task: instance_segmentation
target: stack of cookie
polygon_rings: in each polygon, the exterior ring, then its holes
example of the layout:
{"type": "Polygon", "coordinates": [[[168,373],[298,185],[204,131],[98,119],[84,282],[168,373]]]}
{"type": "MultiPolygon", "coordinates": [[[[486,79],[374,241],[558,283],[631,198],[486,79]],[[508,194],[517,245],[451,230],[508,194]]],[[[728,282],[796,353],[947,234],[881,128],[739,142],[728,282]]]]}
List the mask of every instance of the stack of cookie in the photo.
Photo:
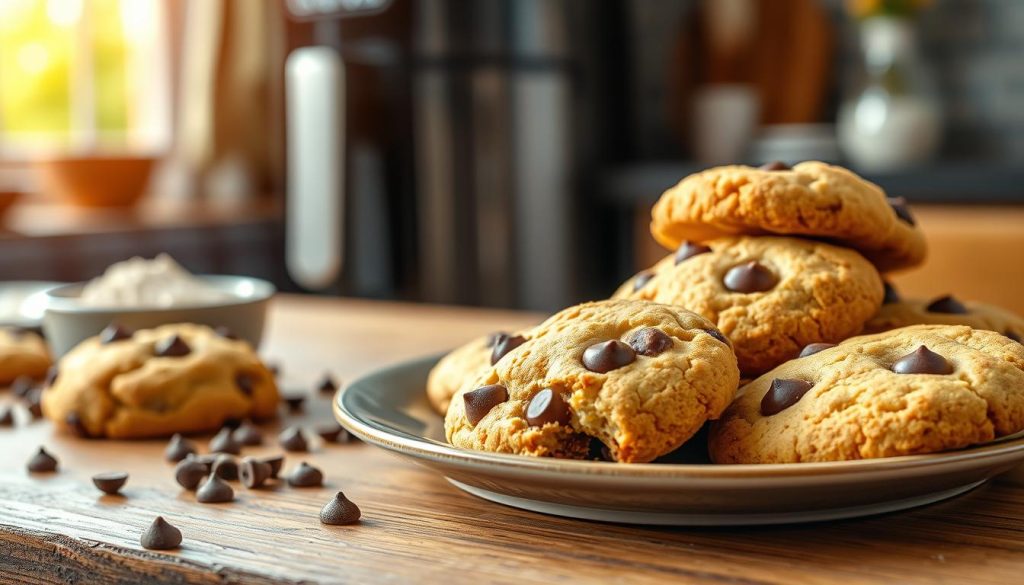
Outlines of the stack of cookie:
{"type": "Polygon", "coordinates": [[[611,300],[568,308],[531,331],[476,340],[443,358],[428,379],[428,395],[435,408],[446,415],[446,436],[455,446],[492,451],[580,458],[603,457],[622,462],[650,461],[689,440],[704,421],[710,421],[709,454],[716,463],[790,462],[853,459],[942,451],[975,444],[1024,430],[1024,321],[1000,309],[943,297],[934,301],[901,301],[881,273],[916,266],[925,260],[925,241],[905,203],[843,168],[807,161],[791,168],[778,162],[758,168],[731,166],[712,169],[687,177],[664,193],[652,211],[652,235],[673,253],[620,286],[611,300]],[[750,381],[733,397],[735,367],[750,381]],[[722,346],[733,350],[735,363],[721,356],[722,346]],[[850,339],[865,330],[876,335],[850,339]]]}

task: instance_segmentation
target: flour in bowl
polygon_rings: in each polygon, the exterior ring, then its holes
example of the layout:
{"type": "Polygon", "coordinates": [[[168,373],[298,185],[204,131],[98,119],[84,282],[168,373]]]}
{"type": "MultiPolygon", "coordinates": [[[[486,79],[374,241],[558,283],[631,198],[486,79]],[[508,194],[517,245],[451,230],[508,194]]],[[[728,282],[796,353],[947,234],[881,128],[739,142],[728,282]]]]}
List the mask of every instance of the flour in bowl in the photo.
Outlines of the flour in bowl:
{"type": "Polygon", "coordinates": [[[166,254],[161,254],[152,260],[136,257],[114,264],[107,268],[103,275],[86,284],[79,298],[82,305],[96,307],[164,308],[219,302],[231,298],[227,294],[208,285],[191,274],[166,254]]]}

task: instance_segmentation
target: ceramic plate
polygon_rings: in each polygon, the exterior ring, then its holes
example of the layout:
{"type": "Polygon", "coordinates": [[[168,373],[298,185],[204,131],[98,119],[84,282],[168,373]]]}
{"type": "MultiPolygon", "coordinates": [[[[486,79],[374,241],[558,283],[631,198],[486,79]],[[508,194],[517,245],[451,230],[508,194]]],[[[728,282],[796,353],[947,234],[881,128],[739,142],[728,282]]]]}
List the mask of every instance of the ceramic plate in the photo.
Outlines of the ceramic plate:
{"type": "Polygon", "coordinates": [[[495,454],[457,449],[445,443],[442,418],[432,411],[423,393],[426,377],[437,355],[382,369],[340,390],[334,402],[335,415],[345,427],[366,442],[395,452],[442,474],[458,488],[485,499],[528,510],[584,519],[627,523],[677,525],[755,525],[829,520],[890,512],[927,504],[959,495],[1024,461],[1024,437],[1019,436],[966,450],[937,454],[858,461],[796,464],[732,465],[661,463],[631,465],[495,454]]]}

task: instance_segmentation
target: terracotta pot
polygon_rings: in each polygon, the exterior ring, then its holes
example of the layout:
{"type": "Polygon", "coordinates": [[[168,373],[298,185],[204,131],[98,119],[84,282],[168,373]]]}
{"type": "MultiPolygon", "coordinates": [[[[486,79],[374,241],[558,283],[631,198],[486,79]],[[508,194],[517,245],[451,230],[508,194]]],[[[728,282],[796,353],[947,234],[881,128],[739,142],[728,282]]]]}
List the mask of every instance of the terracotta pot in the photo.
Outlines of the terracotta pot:
{"type": "Polygon", "coordinates": [[[43,192],[53,195],[71,204],[90,207],[126,207],[134,205],[144,193],[148,183],[150,173],[155,159],[151,157],[96,157],[52,159],[35,162],[35,166],[43,192]]]}

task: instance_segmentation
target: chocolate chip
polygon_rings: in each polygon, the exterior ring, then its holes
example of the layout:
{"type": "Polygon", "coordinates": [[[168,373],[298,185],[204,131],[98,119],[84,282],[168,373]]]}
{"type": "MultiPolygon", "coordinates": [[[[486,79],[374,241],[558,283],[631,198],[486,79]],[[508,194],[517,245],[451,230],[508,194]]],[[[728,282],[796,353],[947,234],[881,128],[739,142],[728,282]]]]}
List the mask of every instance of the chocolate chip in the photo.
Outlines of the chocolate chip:
{"type": "Polygon", "coordinates": [[[916,224],[915,220],[908,207],[906,199],[902,197],[892,197],[887,199],[890,206],[891,206],[898,218],[912,226],[916,224]]]}
{"type": "Polygon", "coordinates": [[[239,338],[231,329],[226,326],[221,325],[214,328],[215,334],[223,338],[231,340],[239,340],[239,338]]]}
{"type": "Polygon", "coordinates": [[[209,466],[200,460],[190,457],[181,461],[176,465],[174,473],[176,482],[185,489],[190,491],[195,490],[205,476],[209,474],[210,470],[209,466]]]}
{"type": "Polygon", "coordinates": [[[591,438],[588,448],[588,452],[587,459],[595,461],[604,461],[609,462],[614,461],[614,459],[609,448],[602,442],[599,439],[591,438]]]}
{"type": "Polygon", "coordinates": [[[256,427],[248,422],[244,422],[232,432],[232,436],[235,442],[244,446],[257,446],[262,444],[263,440],[263,433],[256,427]]]}
{"type": "Polygon", "coordinates": [[[221,455],[219,454],[210,453],[208,454],[193,454],[188,456],[186,460],[193,460],[205,465],[207,474],[211,471],[214,464],[221,455]]]}
{"type": "Polygon", "coordinates": [[[486,341],[486,346],[493,348],[496,343],[501,339],[510,335],[509,333],[502,331],[492,332],[487,338],[486,341]]]}
{"type": "Polygon", "coordinates": [[[951,295],[945,295],[934,300],[926,306],[928,312],[952,314],[964,314],[968,313],[968,309],[959,301],[951,295]]]}
{"type": "Polygon", "coordinates": [[[252,375],[244,372],[240,372],[235,377],[235,384],[244,395],[249,396],[253,395],[254,379],[252,375]]]}
{"type": "Polygon", "coordinates": [[[304,452],[308,450],[308,445],[301,428],[296,426],[292,426],[281,432],[278,439],[281,447],[290,452],[304,452]]]}
{"type": "Polygon", "coordinates": [[[272,468],[270,464],[250,457],[244,458],[238,472],[241,483],[247,488],[254,489],[261,487],[272,475],[272,468]]]}
{"type": "Polygon", "coordinates": [[[103,329],[99,335],[100,343],[105,345],[111,343],[132,338],[134,331],[115,323],[112,323],[103,329]]]}
{"type": "Polygon", "coordinates": [[[209,446],[209,450],[214,453],[224,453],[237,455],[241,453],[242,445],[234,439],[232,430],[228,427],[223,427],[210,441],[209,446]]]}
{"type": "Polygon", "coordinates": [[[188,455],[196,453],[196,449],[193,443],[189,441],[179,434],[174,434],[165,449],[164,454],[166,460],[172,462],[178,462],[184,460],[188,455]]]}
{"type": "Polygon", "coordinates": [[[266,367],[275,378],[279,376],[281,372],[281,368],[280,364],[276,363],[266,363],[266,367]]]}
{"type": "Polygon", "coordinates": [[[327,423],[316,427],[315,431],[318,436],[326,443],[347,442],[347,431],[337,423],[327,423]]]}
{"type": "Polygon", "coordinates": [[[56,365],[49,367],[45,379],[45,386],[52,386],[56,381],[59,375],[59,371],[56,365]]]}
{"type": "Polygon", "coordinates": [[[505,335],[499,337],[494,344],[491,357],[491,365],[495,364],[508,353],[521,345],[526,341],[525,337],[518,335],[511,336],[505,335]]]}
{"type": "Polygon", "coordinates": [[[43,415],[41,403],[42,389],[40,388],[34,388],[29,391],[24,400],[26,407],[33,419],[40,419],[43,415]]]}
{"type": "Polygon", "coordinates": [[[687,240],[682,243],[678,248],[674,256],[674,263],[677,265],[688,259],[698,255],[711,252],[711,248],[705,245],[691,242],[687,240]]]}
{"type": "Polygon", "coordinates": [[[728,346],[732,348],[731,343],[727,337],[719,330],[715,328],[708,329],[704,329],[703,331],[714,338],[728,346]]]}
{"type": "Polygon", "coordinates": [[[280,472],[284,461],[284,457],[280,455],[268,457],[259,460],[270,465],[271,471],[270,478],[276,479],[280,472]]]}
{"type": "Polygon", "coordinates": [[[11,384],[10,388],[13,394],[16,398],[24,400],[32,390],[37,387],[36,381],[30,377],[26,376],[17,376],[11,384]]]}
{"type": "Polygon", "coordinates": [[[674,343],[672,338],[659,329],[652,327],[646,327],[637,331],[630,337],[629,346],[637,353],[649,357],[657,356],[672,347],[674,343]]]}
{"type": "Polygon", "coordinates": [[[221,454],[214,461],[211,467],[211,474],[227,481],[234,481],[238,479],[239,475],[239,467],[237,461],[231,455],[221,454]]]}
{"type": "Polygon", "coordinates": [[[930,350],[922,344],[914,351],[896,361],[891,368],[893,372],[900,374],[930,374],[943,375],[952,373],[954,369],[951,363],[942,356],[930,350]]]}
{"type": "Polygon", "coordinates": [[[726,273],[723,282],[726,288],[732,291],[746,293],[762,292],[772,289],[778,282],[777,276],[768,268],[759,262],[751,261],[732,268],[726,273]]]}
{"type": "Polygon", "coordinates": [[[361,513],[358,507],[354,503],[347,499],[343,493],[339,491],[334,498],[323,507],[320,513],[320,520],[323,524],[332,525],[344,525],[356,523],[360,520],[361,513]]]}
{"type": "Polygon", "coordinates": [[[290,473],[287,479],[288,484],[293,487],[320,487],[323,483],[323,473],[315,467],[309,465],[305,462],[303,462],[290,473]]]}
{"type": "Polygon", "coordinates": [[[527,406],[526,413],[527,422],[532,426],[542,426],[549,423],[555,423],[561,425],[567,425],[570,419],[570,412],[569,407],[560,394],[549,388],[545,388],[532,397],[527,406]]]}
{"type": "Polygon", "coordinates": [[[891,283],[884,281],[884,293],[883,304],[890,304],[898,302],[901,300],[899,293],[891,283]]]}
{"type": "Polygon", "coordinates": [[[1011,330],[1007,330],[1004,334],[1006,337],[1016,342],[1021,343],[1022,339],[1020,335],[1011,330]]]}
{"type": "Polygon", "coordinates": [[[634,277],[633,291],[635,292],[638,291],[654,278],[655,273],[651,271],[643,271],[639,273],[634,277]]]}
{"type": "Polygon", "coordinates": [[[582,363],[590,372],[605,373],[625,366],[635,361],[637,355],[630,346],[618,340],[610,340],[589,346],[582,354],[582,363]]]}
{"type": "Polygon", "coordinates": [[[303,394],[292,394],[288,395],[282,395],[281,399],[287,406],[290,412],[297,413],[302,411],[304,402],[307,397],[303,394]]]}
{"type": "Polygon", "coordinates": [[[210,474],[196,492],[196,500],[201,503],[223,503],[232,501],[234,498],[234,491],[229,484],[215,474],[210,474]]]}
{"type": "Polygon", "coordinates": [[[766,163],[757,168],[761,170],[768,171],[776,171],[791,170],[791,167],[785,163],[781,161],[775,161],[766,163]]]}
{"type": "Polygon", "coordinates": [[[807,357],[836,346],[836,344],[826,343],[812,343],[805,346],[801,351],[798,357],[802,358],[807,357]]]}
{"type": "Polygon", "coordinates": [[[92,478],[93,483],[98,489],[106,494],[111,495],[118,494],[121,489],[125,484],[129,476],[126,472],[109,472],[95,475],[92,478]]]}
{"type": "Polygon", "coordinates": [[[505,386],[497,384],[483,386],[467,392],[462,395],[464,403],[467,420],[474,426],[478,424],[482,418],[496,406],[508,400],[508,394],[505,386]]]}
{"type": "Polygon", "coordinates": [[[780,412],[797,403],[814,385],[810,382],[798,379],[783,379],[777,378],[772,381],[769,391],[764,396],[760,405],[760,411],[763,416],[771,416],[780,412]]]}
{"type": "Polygon", "coordinates": [[[82,438],[87,438],[91,435],[77,412],[69,412],[65,419],[66,427],[75,435],[82,438]]]}
{"type": "Polygon", "coordinates": [[[318,391],[322,394],[332,394],[337,391],[337,385],[332,376],[328,373],[324,373],[321,379],[316,386],[318,391]]]}
{"type": "Polygon", "coordinates": [[[179,548],[182,541],[182,534],[178,529],[166,522],[162,516],[157,516],[153,522],[143,533],[140,538],[140,543],[142,547],[150,550],[171,550],[179,548]]]}
{"type": "Polygon", "coordinates": [[[0,427],[12,427],[14,424],[14,420],[13,411],[10,407],[4,406],[0,406],[0,427]]]}
{"type": "Polygon", "coordinates": [[[32,456],[28,462],[27,467],[28,471],[35,473],[56,472],[58,465],[58,460],[44,449],[43,447],[39,447],[38,451],[32,456]]]}
{"type": "Polygon", "coordinates": [[[163,357],[180,357],[185,356],[191,353],[191,348],[179,335],[175,334],[159,341],[154,346],[154,352],[156,356],[163,357]]]}

